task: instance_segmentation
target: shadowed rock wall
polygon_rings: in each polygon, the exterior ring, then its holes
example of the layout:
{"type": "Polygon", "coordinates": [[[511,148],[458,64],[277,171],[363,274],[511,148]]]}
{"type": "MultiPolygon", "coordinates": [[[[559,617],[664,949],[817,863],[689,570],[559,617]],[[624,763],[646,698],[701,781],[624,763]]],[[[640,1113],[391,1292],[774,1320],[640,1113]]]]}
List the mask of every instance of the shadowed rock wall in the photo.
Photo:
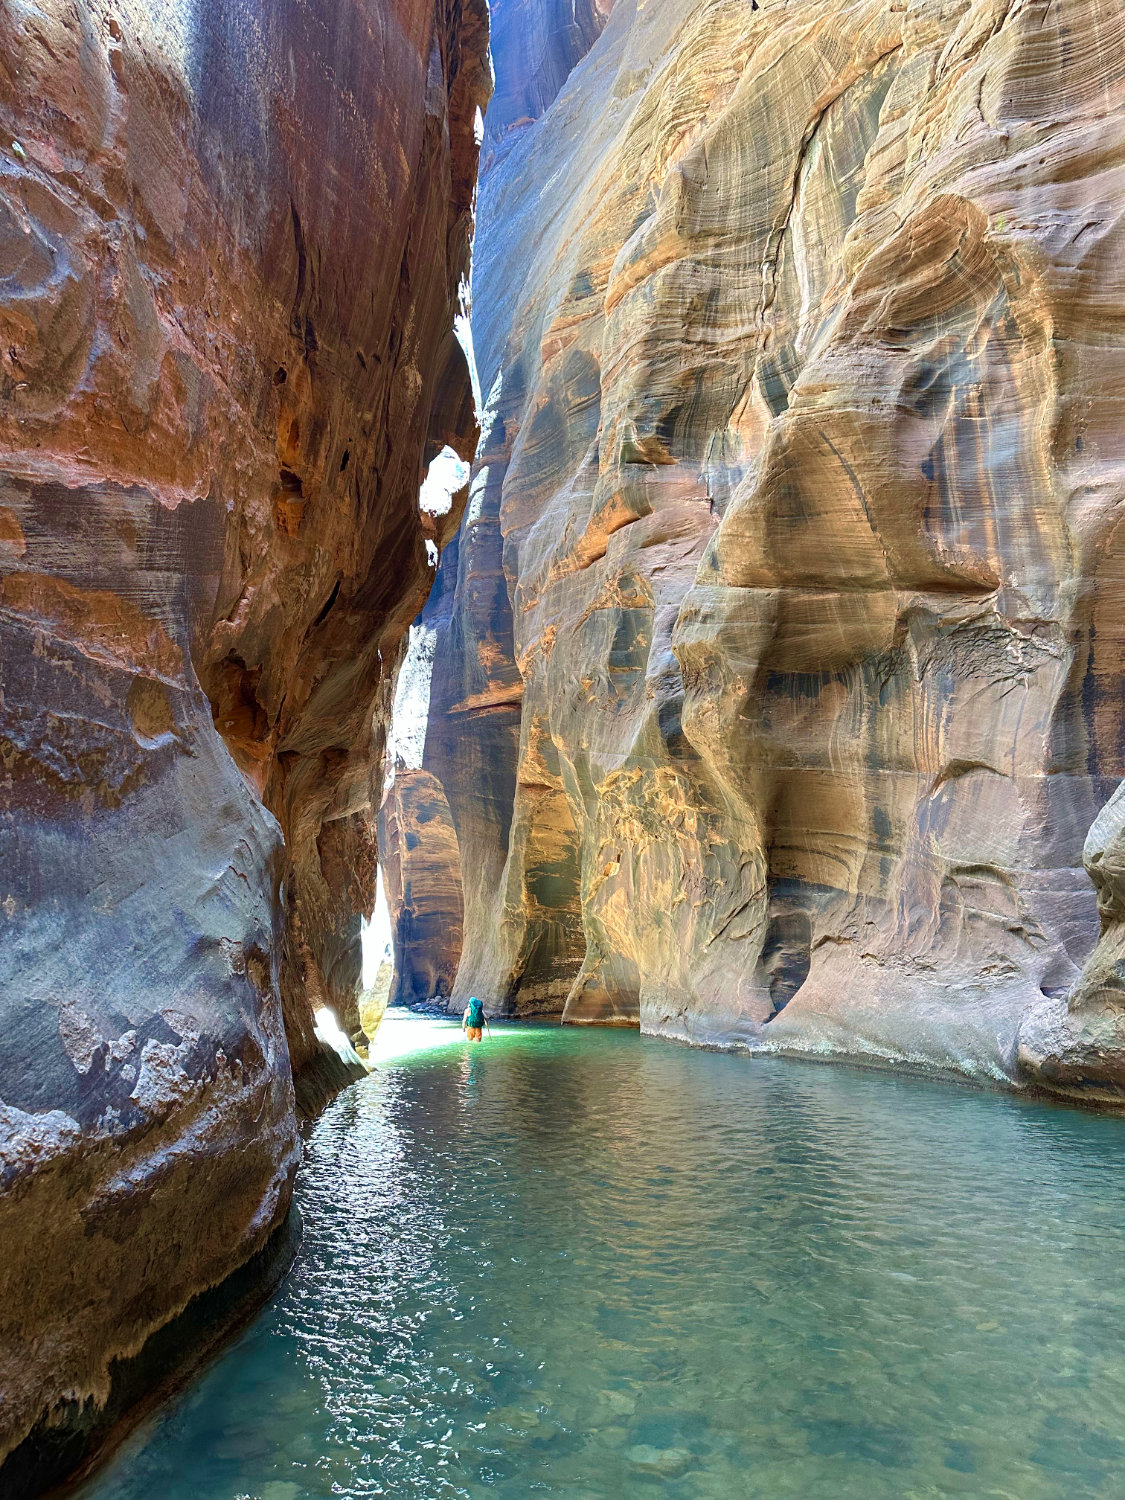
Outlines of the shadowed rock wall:
{"type": "Polygon", "coordinates": [[[493,0],[491,11],[496,90],[489,108],[486,125],[489,147],[482,164],[487,167],[498,144],[514,129],[538,119],[554,100],[572,70],[600,34],[613,7],[613,0],[493,0]]]}
{"type": "Polygon", "coordinates": [[[257,1253],[286,1214],[298,1152],[291,1066],[309,1108],[347,1076],[313,1037],[312,1008],[327,1002],[353,1027],[361,921],[372,905],[382,742],[402,635],[432,582],[435,524],[417,510],[424,460],[447,443],[469,455],[477,439],[467,367],[451,329],[468,263],[476,161],[475,119],[489,88],[484,0],[183,0],[177,4],[6,0],[0,7],[0,1232],[0,1459],[41,1424],[2,1484],[32,1486],[76,1456],[66,1431],[92,1432],[117,1368],[199,1293],[257,1253]]]}
{"type": "MultiPolygon", "coordinates": [[[[1122,359],[1125,18],[1116,0],[802,0],[618,2],[600,36],[539,121],[510,133],[483,180],[474,287],[476,348],[487,411],[462,541],[442,692],[435,692],[425,767],[443,783],[459,841],[466,928],[454,998],[488,993],[496,1010],[561,1010],[573,1022],[620,1021],[686,1040],[943,1067],[1002,1080],[1094,1081],[1066,1062],[1067,996],[1098,935],[1095,901],[1080,860],[1084,838],[1123,771],[1121,692],[1122,359]]],[[[1110,928],[1070,1007],[1095,990],[1116,1047],[1118,920],[1116,835],[1103,818],[1091,840],[1110,928]]]]}

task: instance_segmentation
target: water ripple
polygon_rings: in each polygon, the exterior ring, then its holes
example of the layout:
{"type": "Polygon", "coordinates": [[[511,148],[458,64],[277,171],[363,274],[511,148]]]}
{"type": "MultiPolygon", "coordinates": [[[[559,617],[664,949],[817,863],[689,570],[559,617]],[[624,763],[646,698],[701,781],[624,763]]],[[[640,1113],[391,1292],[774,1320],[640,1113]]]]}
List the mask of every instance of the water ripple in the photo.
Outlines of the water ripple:
{"type": "Polygon", "coordinates": [[[390,1060],[335,1104],[314,1131],[298,1190],[307,1233],[296,1269],[268,1312],[176,1403],[150,1422],[84,1494],[87,1500],[302,1500],[336,1495],[401,1500],[648,1500],[921,1500],[937,1496],[1121,1500],[1125,1437],[1121,1189],[1125,1122],[942,1085],[778,1061],[754,1062],[679,1049],[626,1034],[546,1030],[501,1034],[491,1043],[390,1060]]]}

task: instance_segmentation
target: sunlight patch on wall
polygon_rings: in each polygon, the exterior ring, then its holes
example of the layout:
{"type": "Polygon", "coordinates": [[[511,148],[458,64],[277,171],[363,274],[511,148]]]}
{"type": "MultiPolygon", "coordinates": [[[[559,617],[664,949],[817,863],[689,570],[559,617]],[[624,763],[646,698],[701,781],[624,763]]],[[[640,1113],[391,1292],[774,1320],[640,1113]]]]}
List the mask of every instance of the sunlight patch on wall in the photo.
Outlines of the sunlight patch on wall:
{"type": "Polygon", "coordinates": [[[503,391],[503,372],[498,372],[490,389],[488,397],[480,413],[481,438],[479,451],[483,452],[491,438],[492,432],[499,415],[499,406],[503,391]]]}
{"type": "Polygon", "coordinates": [[[183,76],[187,77],[190,50],[195,24],[196,0],[161,0],[157,5],[151,0],[118,0],[116,9],[125,25],[126,31],[152,47],[183,76]]]}
{"type": "Polygon", "coordinates": [[[454,319],[453,332],[465,356],[469,371],[475,412],[479,420],[482,408],[482,394],[473,338],[471,319],[471,282],[463,277],[460,282],[458,290],[458,300],[459,310],[454,319]]]}
{"type": "Polygon", "coordinates": [[[483,504],[488,482],[489,472],[489,465],[484,465],[473,478],[470,488],[470,496],[465,519],[466,526],[473,524],[480,519],[483,512],[483,504]]]}
{"type": "Polygon", "coordinates": [[[375,905],[370,919],[365,921],[361,930],[362,962],[361,987],[365,992],[374,988],[382,964],[391,958],[391,920],[385,892],[382,870],[380,866],[377,876],[375,905]]]}
{"type": "Polygon", "coordinates": [[[341,1060],[348,1064],[362,1067],[366,1066],[353,1047],[350,1039],[340,1026],[337,1017],[330,1008],[323,1006],[314,1011],[314,1033],[317,1039],[337,1053],[341,1060]]]}
{"type": "Polygon", "coordinates": [[[407,652],[398,677],[387,741],[386,786],[392,786],[397,768],[416,770],[422,768],[428,719],[432,675],[437,632],[435,628],[418,622],[410,627],[407,652]]]}

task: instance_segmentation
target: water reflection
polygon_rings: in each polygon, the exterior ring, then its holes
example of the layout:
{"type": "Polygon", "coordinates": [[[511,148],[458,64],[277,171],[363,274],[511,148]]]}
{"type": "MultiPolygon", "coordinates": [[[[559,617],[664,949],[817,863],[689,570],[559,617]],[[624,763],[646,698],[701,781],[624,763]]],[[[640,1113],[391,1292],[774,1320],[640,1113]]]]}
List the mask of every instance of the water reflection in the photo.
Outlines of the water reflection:
{"type": "Polygon", "coordinates": [[[300,1187],[306,1245],[283,1294],[245,1337],[85,1492],[89,1500],[221,1500],[351,1496],[697,1500],[887,1500],[952,1495],[1038,1500],[1120,1495],[1125,1443],[1121,1196],[1125,1122],[926,1082],[690,1052],[620,1032],[510,1031],[472,1048],[446,1023],[385,1035],[376,1073],[346,1094],[316,1127],[300,1187]]]}

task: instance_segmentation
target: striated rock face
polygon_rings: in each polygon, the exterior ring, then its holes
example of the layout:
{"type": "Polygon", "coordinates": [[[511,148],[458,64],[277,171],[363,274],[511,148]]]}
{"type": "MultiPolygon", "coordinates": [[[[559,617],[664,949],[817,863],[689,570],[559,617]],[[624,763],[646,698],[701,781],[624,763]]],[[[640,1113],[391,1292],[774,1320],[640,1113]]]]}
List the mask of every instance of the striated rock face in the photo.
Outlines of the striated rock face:
{"type": "Polygon", "coordinates": [[[462,941],[463,911],[458,840],[447,800],[438,779],[422,769],[410,773],[403,767],[395,776],[384,797],[379,845],[393,852],[385,867],[388,904],[398,914],[394,932],[396,956],[388,999],[403,1005],[451,995],[462,941]]]}
{"type": "MultiPolygon", "coordinates": [[[[459,849],[466,925],[454,1000],[489,993],[494,1009],[627,1024],[694,1042],[861,1057],[1062,1086],[1120,1074],[1120,812],[1102,815],[1087,847],[1109,928],[1067,1003],[1097,936],[1097,909],[1081,863],[1082,841],[1122,773],[1120,509],[1124,497],[1125,251],[1118,206],[1125,187],[1125,16],[1116,0],[729,0],[618,0],[603,31],[540,120],[507,133],[483,180],[474,285],[476,351],[486,400],[485,433],[459,550],[444,562],[448,649],[434,685],[424,767],[443,785],[459,849]]],[[[513,57],[497,12],[497,59],[513,57]]],[[[532,86],[499,77],[502,99],[532,86]]]]}
{"type": "Polygon", "coordinates": [[[571,72],[603,30],[615,0],[491,0],[493,49],[496,89],[487,116],[488,151],[485,157],[486,165],[509,131],[540,117],[555,98],[571,72]]]}
{"type": "MultiPolygon", "coordinates": [[[[522,682],[513,658],[511,612],[498,523],[499,475],[486,496],[481,490],[481,469],[469,511],[467,493],[457,495],[451,513],[462,523],[445,550],[435,585],[413,634],[395,712],[397,745],[390,750],[391,776],[381,817],[379,845],[384,861],[394,937],[395,977],[392,1001],[406,1004],[451,997],[461,957],[466,906],[470,933],[482,940],[496,919],[496,899],[507,858],[519,741],[522,682]]],[[[613,0],[493,0],[491,34],[497,89],[486,114],[481,178],[523,140],[523,129],[552,103],[567,75],[602,32],[613,0]]],[[[488,945],[478,977],[462,968],[463,995],[494,993],[498,974],[488,945]]],[[[535,999],[525,974],[519,1010],[558,1012],[557,987],[535,999]]],[[[507,219],[498,213],[493,232],[498,276],[507,250],[516,248],[507,219]]],[[[520,228],[533,238],[541,231],[534,214],[520,228]]],[[[578,926],[573,912],[565,920],[573,934],[578,926]]]]}
{"type": "Polygon", "coordinates": [[[469,455],[476,439],[467,362],[451,331],[469,258],[478,110],[488,98],[487,16],[483,0],[194,0],[178,4],[0,2],[0,729],[0,1459],[34,1432],[0,1480],[15,1495],[71,1465],[127,1360],[192,1299],[261,1249],[286,1213],[298,1151],[290,1062],[307,1105],[340,1083],[340,1066],[313,1038],[312,1009],[326,1003],[354,1027],[360,925],[373,900],[379,766],[401,637],[428,591],[438,527],[417,509],[423,463],[446,443],[469,455]]]}

